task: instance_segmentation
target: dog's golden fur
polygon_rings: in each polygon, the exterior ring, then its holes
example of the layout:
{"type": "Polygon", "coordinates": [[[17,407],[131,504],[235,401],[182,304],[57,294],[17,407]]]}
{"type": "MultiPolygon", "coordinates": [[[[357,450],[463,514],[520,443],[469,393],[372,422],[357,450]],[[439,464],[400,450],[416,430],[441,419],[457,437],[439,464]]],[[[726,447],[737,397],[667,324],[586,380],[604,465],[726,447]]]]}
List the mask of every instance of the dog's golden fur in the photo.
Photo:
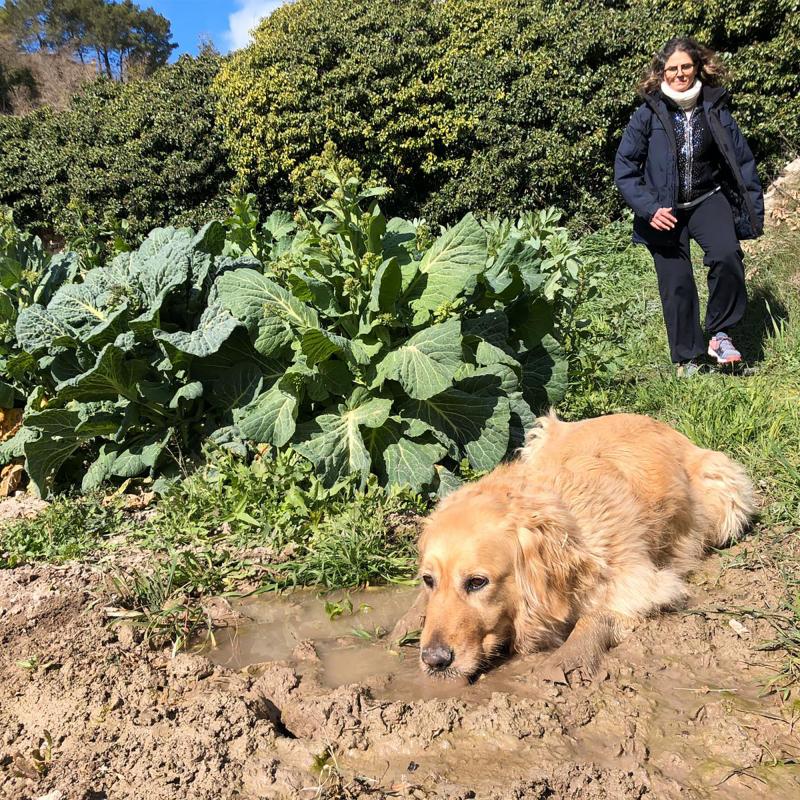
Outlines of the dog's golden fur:
{"type": "Polygon", "coordinates": [[[559,646],[552,659],[566,671],[577,668],[593,670],[603,652],[618,641],[623,630],[639,618],[682,601],[687,592],[683,579],[709,547],[719,547],[743,532],[753,511],[753,491],[744,470],[724,454],[700,448],[664,424],[640,415],[616,415],[566,424],[552,415],[542,418],[517,460],[499,467],[476,483],[464,486],[444,500],[427,521],[420,542],[420,573],[428,587],[421,650],[423,670],[440,675],[473,677],[507,649],[525,653],[559,646]]]}

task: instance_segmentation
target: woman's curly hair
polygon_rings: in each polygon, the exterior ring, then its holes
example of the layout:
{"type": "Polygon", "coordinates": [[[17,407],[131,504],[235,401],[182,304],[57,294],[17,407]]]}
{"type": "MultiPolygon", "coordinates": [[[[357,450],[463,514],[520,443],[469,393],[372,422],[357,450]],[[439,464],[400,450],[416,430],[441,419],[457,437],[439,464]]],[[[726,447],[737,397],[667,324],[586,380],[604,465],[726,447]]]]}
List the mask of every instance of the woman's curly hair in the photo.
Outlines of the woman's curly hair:
{"type": "Polygon", "coordinates": [[[688,37],[675,37],[666,42],[662,48],[655,54],[649,67],[638,85],[638,91],[642,96],[653,92],[660,87],[661,83],[664,79],[664,68],[667,61],[676,51],[686,52],[691,58],[697,70],[696,75],[705,86],[720,86],[728,79],[728,71],[720,61],[715,51],[703,45],[688,37]]]}

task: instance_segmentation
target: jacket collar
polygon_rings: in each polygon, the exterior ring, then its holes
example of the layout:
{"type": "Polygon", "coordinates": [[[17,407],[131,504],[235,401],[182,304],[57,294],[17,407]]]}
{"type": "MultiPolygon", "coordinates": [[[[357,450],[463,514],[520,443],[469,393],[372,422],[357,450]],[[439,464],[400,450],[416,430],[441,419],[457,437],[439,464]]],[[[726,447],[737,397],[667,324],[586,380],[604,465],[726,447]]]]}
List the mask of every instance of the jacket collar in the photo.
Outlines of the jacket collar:
{"type": "Polygon", "coordinates": [[[729,100],[729,94],[727,89],[723,87],[712,87],[704,86],[702,94],[702,103],[705,108],[710,109],[718,106],[729,100]]]}

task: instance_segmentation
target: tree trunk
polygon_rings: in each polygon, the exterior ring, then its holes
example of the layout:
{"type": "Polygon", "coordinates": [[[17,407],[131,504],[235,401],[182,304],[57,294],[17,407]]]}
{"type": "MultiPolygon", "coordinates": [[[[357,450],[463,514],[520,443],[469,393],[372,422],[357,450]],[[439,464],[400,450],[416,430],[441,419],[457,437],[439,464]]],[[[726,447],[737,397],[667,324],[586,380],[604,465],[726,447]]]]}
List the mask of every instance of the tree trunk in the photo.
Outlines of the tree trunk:
{"type": "Polygon", "coordinates": [[[102,50],[102,54],[107,76],[109,79],[113,79],[113,73],[110,60],[108,49],[104,47],[102,50]]]}

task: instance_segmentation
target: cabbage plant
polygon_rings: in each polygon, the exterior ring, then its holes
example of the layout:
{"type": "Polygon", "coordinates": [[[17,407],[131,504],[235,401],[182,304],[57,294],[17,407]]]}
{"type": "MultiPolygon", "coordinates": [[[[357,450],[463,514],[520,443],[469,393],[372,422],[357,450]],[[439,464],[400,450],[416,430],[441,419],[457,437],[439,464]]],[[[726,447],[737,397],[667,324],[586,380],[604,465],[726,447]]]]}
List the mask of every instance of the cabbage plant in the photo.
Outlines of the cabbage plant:
{"type": "Polygon", "coordinates": [[[220,303],[245,325],[254,349],[275,364],[275,376],[252,402],[234,411],[234,422],[245,439],[292,447],[312,461],[328,486],[353,473],[364,479],[373,471],[387,484],[447,490],[457,479],[453,469],[465,458],[473,471],[489,470],[522,443],[538,409],[559,399],[566,386],[566,360],[553,335],[553,292],[547,292],[542,264],[548,256],[547,241],[513,225],[491,235],[471,213],[433,240],[423,225],[396,218],[386,221],[378,203],[386,188],[363,189],[358,178],[333,166],[324,174],[333,196],[309,214],[297,214],[298,231],[265,258],[263,268],[245,267],[224,272],[215,282],[220,303]]]}
{"type": "Polygon", "coordinates": [[[471,214],[435,237],[424,223],[385,218],[378,203],[387,189],[365,188],[357,176],[332,164],[325,175],[332,196],[311,212],[275,212],[262,224],[249,201],[239,201],[230,220],[210,223],[197,233],[187,228],[155,228],[138,249],[118,254],[105,265],[72,274],[57,288],[34,296],[16,314],[14,347],[35,373],[37,386],[28,396],[22,429],[10,441],[0,444],[0,461],[23,455],[34,488],[46,494],[57,479],[89,491],[109,480],[164,475],[209,439],[245,454],[249,442],[291,447],[312,462],[326,487],[353,476],[362,482],[375,472],[385,484],[444,493],[458,482],[460,472],[489,470],[521,444],[536,412],[559,399],[566,386],[566,359],[552,334],[558,293],[552,291],[552,244],[562,236],[526,226],[481,223],[471,214]]]}

